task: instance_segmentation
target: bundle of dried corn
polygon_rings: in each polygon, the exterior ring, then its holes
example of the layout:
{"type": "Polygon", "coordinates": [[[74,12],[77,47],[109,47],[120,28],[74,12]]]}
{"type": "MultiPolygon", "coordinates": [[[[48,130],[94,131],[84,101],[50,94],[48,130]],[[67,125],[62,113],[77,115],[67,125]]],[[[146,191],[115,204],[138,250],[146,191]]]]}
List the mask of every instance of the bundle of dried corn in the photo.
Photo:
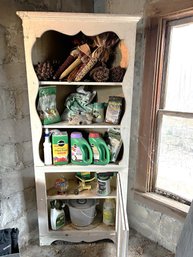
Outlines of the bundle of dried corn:
{"type": "Polygon", "coordinates": [[[92,70],[92,69],[99,61],[105,63],[108,61],[110,55],[111,49],[119,40],[118,36],[116,34],[112,33],[108,32],[110,33],[103,33],[94,37],[94,47],[96,47],[96,48],[92,53],[90,57],[86,63],[82,64],[82,65],[78,71],[74,81],[76,81],[77,82],[82,80],[88,72],[92,70]]]}
{"type": "MultiPolygon", "coordinates": [[[[77,51],[77,55],[73,62],[68,66],[66,68],[61,74],[59,78],[59,80],[61,80],[65,78],[67,76],[80,64],[81,64],[84,59],[85,56],[89,56],[90,54],[90,46],[89,48],[88,44],[84,44],[80,46],[79,46],[76,51],[77,51]]],[[[67,63],[68,61],[69,56],[66,60],[67,63]]]]}

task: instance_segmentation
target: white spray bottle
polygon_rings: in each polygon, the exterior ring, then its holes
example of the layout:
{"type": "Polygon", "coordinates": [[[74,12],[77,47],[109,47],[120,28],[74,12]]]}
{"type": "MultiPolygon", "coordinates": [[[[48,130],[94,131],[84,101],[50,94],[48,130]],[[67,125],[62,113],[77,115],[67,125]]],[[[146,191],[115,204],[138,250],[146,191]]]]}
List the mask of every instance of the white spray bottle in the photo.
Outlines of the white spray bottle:
{"type": "Polygon", "coordinates": [[[47,128],[45,129],[44,140],[43,146],[44,150],[44,164],[47,165],[52,165],[52,154],[51,147],[50,138],[49,129],[47,128]]]}
{"type": "Polygon", "coordinates": [[[65,205],[66,204],[64,204],[59,200],[54,200],[50,202],[51,209],[50,210],[50,221],[51,229],[53,230],[57,230],[61,228],[61,227],[65,225],[65,216],[64,209],[63,209],[65,205]]]}

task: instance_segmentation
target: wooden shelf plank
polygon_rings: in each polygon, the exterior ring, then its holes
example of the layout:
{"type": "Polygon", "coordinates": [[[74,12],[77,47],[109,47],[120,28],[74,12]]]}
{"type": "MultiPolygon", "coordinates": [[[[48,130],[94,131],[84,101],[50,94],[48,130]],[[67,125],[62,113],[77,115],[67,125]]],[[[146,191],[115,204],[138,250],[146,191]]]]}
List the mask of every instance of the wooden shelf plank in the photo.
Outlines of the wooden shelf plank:
{"type": "Polygon", "coordinates": [[[59,81],[39,81],[39,85],[42,86],[56,85],[67,86],[75,85],[76,86],[84,85],[95,86],[122,86],[123,83],[121,82],[75,82],[59,81]]]}
{"type": "MultiPolygon", "coordinates": [[[[52,188],[47,191],[47,199],[49,200],[53,200],[76,199],[97,199],[112,198],[116,198],[116,190],[113,188],[112,187],[111,193],[107,196],[105,196],[97,195],[97,191],[95,186],[95,188],[90,190],[85,190],[81,192],[77,195],[76,196],[73,192],[73,189],[67,191],[67,193],[63,194],[57,194],[57,192],[55,188],[52,188]]],[[[77,185],[73,188],[76,189],[78,185],[77,185]]]]}
{"type": "Polygon", "coordinates": [[[36,166],[36,168],[39,172],[52,173],[57,173],[64,172],[62,173],[69,172],[81,172],[85,171],[96,172],[118,172],[127,167],[120,165],[116,164],[100,165],[90,165],[86,166],[80,165],[66,164],[68,165],[59,165],[41,166],[36,166]]]}
{"type": "Polygon", "coordinates": [[[62,121],[57,123],[46,125],[42,125],[43,128],[48,128],[50,129],[55,128],[59,129],[60,128],[69,128],[67,129],[74,128],[86,129],[90,128],[92,129],[101,128],[107,129],[110,128],[116,128],[120,129],[121,127],[121,125],[116,125],[108,123],[93,123],[89,125],[72,125],[70,124],[66,121],[62,121]]]}

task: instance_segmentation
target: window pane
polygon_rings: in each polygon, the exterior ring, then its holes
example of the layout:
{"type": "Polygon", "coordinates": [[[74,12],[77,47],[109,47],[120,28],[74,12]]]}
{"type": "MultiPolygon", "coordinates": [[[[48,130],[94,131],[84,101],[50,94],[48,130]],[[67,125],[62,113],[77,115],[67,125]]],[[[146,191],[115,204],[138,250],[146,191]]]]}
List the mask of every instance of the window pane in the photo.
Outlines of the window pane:
{"type": "Polygon", "coordinates": [[[162,121],[160,137],[159,145],[159,149],[157,157],[157,165],[158,173],[156,185],[156,188],[171,192],[177,195],[190,201],[193,199],[193,120],[185,118],[168,116],[164,115],[162,121]]]}
{"type": "Polygon", "coordinates": [[[165,109],[170,110],[188,112],[193,112],[193,23],[189,23],[189,24],[177,26],[172,27],[171,31],[170,40],[169,50],[167,71],[166,80],[166,96],[165,109]]]}

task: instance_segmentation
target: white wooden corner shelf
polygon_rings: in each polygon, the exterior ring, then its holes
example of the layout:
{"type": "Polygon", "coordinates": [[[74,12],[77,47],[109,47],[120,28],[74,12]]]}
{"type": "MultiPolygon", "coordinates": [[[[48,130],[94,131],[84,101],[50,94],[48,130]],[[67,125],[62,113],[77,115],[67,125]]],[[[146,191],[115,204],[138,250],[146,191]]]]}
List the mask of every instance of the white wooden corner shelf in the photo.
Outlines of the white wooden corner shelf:
{"type": "MultiPolygon", "coordinates": [[[[136,31],[136,27],[139,17],[132,17],[125,15],[66,13],[46,12],[36,12],[20,11],[16,13],[22,20],[24,39],[25,55],[29,101],[34,162],[37,201],[40,245],[47,245],[57,240],[63,240],[69,242],[91,242],[104,239],[110,239],[116,244],[117,252],[117,257],[127,257],[129,234],[129,229],[127,213],[127,200],[129,160],[130,133],[133,83],[136,31]],[[39,61],[43,61],[45,57],[54,53],[57,49],[51,46],[51,38],[48,33],[60,33],[60,37],[76,35],[81,32],[88,37],[110,31],[116,33],[119,38],[124,42],[128,51],[128,66],[122,82],[75,82],[53,81],[38,81],[33,65],[39,61]],[[69,221],[61,230],[54,231],[50,229],[49,214],[49,201],[56,199],[60,199],[65,200],[82,198],[99,199],[101,202],[107,197],[97,196],[96,191],[88,192],[82,192],[78,195],[69,194],[65,195],[61,195],[51,192],[52,188],[52,181],[49,180],[61,173],[68,174],[79,172],[77,171],[106,172],[116,172],[116,185],[108,197],[116,200],[116,217],[115,226],[108,226],[102,223],[101,215],[89,228],[76,229],[69,221]],[[86,130],[96,129],[100,131],[104,131],[111,127],[120,129],[121,135],[123,142],[123,152],[121,160],[118,164],[111,164],[104,166],[99,165],[81,166],[77,165],[45,166],[40,155],[42,132],[44,128],[69,130],[76,129],[86,130]],[[52,125],[42,125],[36,107],[38,92],[40,86],[48,86],[54,85],[65,94],[69,93],[75,86],[85,85],[98,91],[99,97],[101,101],[106,101],[110,95],[122,95],[125,100],[124,114],[121,121],[120,125],[113,125],[105,123],[101,124],[82,125],[70,125],[64,122],[60,122],[52,125]]],[[[59,40],[55,38],[54,41],[59,40]]]]}

